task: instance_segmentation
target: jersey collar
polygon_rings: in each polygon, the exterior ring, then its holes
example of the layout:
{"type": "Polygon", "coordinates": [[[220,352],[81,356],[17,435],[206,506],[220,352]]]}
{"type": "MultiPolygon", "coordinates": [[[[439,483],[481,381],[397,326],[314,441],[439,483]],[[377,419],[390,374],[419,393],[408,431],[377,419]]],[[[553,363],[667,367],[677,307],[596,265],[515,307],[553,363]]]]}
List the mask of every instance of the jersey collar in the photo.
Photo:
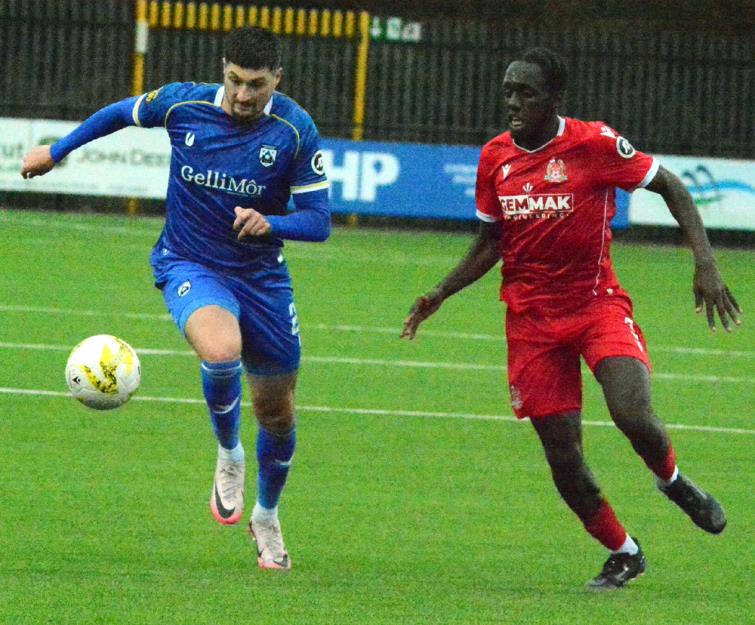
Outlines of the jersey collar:
{"type": "Polygon", "coordinates": [[[559,126],[556,135],[551,139],[539,147],[532,150],[530,150],[518,145],[512,137],[512,142],[514,146],[525,152],[529,153],[533,153],[543,149],[547,146],[557,138],[563,135],[565,130],[566,120],[564,117],[558,116],[559,122],[559,126]]]}

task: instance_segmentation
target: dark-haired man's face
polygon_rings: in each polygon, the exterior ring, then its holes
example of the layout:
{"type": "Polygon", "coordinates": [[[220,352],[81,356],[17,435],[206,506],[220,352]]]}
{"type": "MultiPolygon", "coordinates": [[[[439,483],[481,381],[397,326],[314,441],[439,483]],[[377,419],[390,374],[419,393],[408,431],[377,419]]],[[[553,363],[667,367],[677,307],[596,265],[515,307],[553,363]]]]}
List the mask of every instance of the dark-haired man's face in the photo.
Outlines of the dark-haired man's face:
{"type": "Polygon", "coordinates": [[[548,91],[542,69],[537,64],[521,61],[514,61],[507,69],[503,82],[503,94],[506,110],[508,127],[517,144],[528,149],[536,149],[552,138],[558,127],[557,111],[560,100],[560,94],[552,94],[548,91]]]}
{"type": "Polygon", "coordinates": [[[278,69],[274,71],[267,68],[261,69],[249,69],[243,68],[231,62],[224,62],[223,66],[224,86],[225,90],[222,105],[223,110],[236,120],[247,123],[255,122],[262,115],[264,109],[280,81],[282,71],[278,69]]]}

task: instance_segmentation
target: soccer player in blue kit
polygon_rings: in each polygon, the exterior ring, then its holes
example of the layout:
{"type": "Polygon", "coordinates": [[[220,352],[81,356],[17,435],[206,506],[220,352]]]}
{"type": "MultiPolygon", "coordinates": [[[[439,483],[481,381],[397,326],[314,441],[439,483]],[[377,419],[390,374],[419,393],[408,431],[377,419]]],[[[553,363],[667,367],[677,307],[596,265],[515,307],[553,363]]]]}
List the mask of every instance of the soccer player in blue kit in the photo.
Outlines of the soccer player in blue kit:
{"type": "Polygon", "coordinates": [[[287,477],[296,444],[294,398],[300,355],[299,329],[290,278],[282,252],[283,240],[324,241],[330,234],[330,214],[318,132],[309,114],[291,99],[275,90],[282,76],[280,44],[275,34],[246,26],[226,36],[223,63],[223,84],[173,83],[139,97],[132,97],[102,108],[53,146],[36,146],[24,157],[21,173],[26,179],[47,173],[70,152],[88,142],[130,125],[147,127],[164,126],[170,137],[172,152],[166,202],[166,223],[150,257],[157,287],[161,289],[171,315],[199,357],[202,385],[218,444],[218,457],[210,501],[211,512],[221,524],[236,524],[241,517],[244,503],[245,453],[239,437],[242,370],[246,368],[257,422],[258,495],[248,526],[256,545],[261,569],[290,569],[291,561],[285,547],[278,518],[278,502],[287,477]],[[296,211],[288,213],[287,204],[293,194],[296,211]]]}

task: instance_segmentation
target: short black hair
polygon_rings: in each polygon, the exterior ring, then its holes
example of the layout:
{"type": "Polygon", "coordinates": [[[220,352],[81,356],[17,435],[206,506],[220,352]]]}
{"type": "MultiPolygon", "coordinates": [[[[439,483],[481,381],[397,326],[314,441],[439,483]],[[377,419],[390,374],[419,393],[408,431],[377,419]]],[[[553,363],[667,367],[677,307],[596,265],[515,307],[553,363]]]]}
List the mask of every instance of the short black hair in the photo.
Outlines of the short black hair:
{"type": "Polygon", "coordinates": [[[546,87],[551,94],[563,93],[566,89],[568,80],[568,74],[564,60],[559,54],[545,47],[533,47],[523,52],[516,60],[536,64],[541,68],[545,81],[546,87]]]}
{"type": "Polygon", "coordinates": [[[265,69],[276,71],[281,67],[281,46],[278,37],[270,31],[249,26],[244,26],[230,32],[226,37],[224,43],[224,58],[226,62],[233,63],[243,68],[256,70],[265,69]]]}

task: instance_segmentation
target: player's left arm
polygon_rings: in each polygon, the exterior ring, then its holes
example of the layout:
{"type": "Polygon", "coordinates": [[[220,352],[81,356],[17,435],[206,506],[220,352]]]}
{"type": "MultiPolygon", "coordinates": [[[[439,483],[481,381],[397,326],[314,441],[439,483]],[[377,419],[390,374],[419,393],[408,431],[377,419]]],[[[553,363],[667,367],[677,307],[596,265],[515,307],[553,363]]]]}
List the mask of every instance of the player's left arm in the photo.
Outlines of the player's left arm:
{"type": "Polygon", "coordinates": [[[695,261],[695,270],[693,283],[696,311],[701,313],[704,305],[709,326],[712,331],[716,330],[714,316],[717,311],[724,329],[731,332],[731,320],[738,326],[741,322],[741,310],[736,300],[724,282],[717,267],[709,240],[699,213],[689,192],[681,180],[674,174],[660,165],[657,173],[645,188],[662,196],[670,212],[678,223],[692,250],[695,261]]]}
{"type": "Polygon", "coordinates": [[[329,237],[331,229],[331,223],[327,189],[321,189],[307,193],[294,195],[294,200],[296,211],[287,215],[264,215],[251,208],[235,207],[236,218],[233,227],[238,233],[238,239],[250,236],[259,236],[272,235],[283,239],[313,242],[323,242],[329,237]]]}
{"type": "Polygon", "coordinates": [[[285,215],[263,215],[253,209],[237,207],[234,227],[239,233],[238,237],[271,235],[282,239],[313,242],[323,242],[329,237],[331,230],[331,218],[328,193],[328,182],[324,169],[319,134],[315,125],[309,116],[304,113],[299,120],[300,125],[297,134],[296,152],[288,176],[289,189],[295,205],[295,211],[285,215]]]}

